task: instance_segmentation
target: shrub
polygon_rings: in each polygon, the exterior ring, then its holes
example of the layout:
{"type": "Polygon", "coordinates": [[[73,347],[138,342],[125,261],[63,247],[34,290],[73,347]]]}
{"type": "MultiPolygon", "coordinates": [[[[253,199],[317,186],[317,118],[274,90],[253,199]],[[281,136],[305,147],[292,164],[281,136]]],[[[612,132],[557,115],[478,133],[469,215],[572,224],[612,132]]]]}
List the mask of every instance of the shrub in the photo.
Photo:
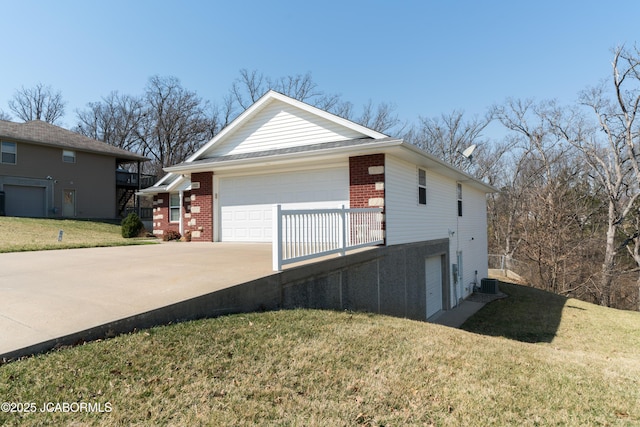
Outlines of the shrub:
{"type": "Polygon", "coordinates": [[[122,237],[127,238],[138,237],[144,229],[144,226],[137,214],[132,212],[122,221],[122,237]]]}
{"type": "Polygon", "coordinates": [[[163,236],[163,241],[179,240],[181,238],[181,234],[178,232],[174,230],[169,230],[165,232],[163,236]]]}

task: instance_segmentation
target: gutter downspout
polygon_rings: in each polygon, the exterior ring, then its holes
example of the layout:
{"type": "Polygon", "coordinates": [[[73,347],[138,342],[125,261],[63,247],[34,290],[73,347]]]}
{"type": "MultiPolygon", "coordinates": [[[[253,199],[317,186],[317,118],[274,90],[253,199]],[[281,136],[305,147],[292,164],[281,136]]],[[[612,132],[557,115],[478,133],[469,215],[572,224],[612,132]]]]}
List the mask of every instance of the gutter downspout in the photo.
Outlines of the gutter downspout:
{"type": "Polygon", "coordinates": [[[179,232],[181,236],[184,235],[184,214],[183,210],[184,204],[183,202],[184,198],[184,190],[180,190],[179,193],[180,216],[179,217],[179,232]]]}

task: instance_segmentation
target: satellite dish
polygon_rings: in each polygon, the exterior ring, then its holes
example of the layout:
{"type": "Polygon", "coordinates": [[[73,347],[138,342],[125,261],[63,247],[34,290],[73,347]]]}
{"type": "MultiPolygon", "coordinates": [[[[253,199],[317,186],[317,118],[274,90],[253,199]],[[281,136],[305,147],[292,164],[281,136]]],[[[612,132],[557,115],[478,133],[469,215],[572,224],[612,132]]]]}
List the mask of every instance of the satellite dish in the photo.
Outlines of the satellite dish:
{"type": "Polygon", "coordinates": [[[473,155],[473,153],[477,147],[477,146],[475,143],[467,148],[462,152],[462,155],[470,161],[472,161],[473,155]]]}

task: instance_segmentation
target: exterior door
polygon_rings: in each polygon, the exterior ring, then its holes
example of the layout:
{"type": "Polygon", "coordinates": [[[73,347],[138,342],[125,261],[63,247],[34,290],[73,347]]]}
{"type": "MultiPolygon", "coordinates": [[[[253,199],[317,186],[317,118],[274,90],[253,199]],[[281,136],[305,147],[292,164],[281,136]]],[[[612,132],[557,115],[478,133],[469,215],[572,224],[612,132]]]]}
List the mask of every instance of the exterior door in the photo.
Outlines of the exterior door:
{"type": "Polygon", "coordinates": [[[442,310],[442,276],[442,267],[441,256],[433,256],[435,257],[430,257],[425,260],[425,271],[426,293],[426,317],[428,318],[442,310]]]}
{"type": "Polygon", "coordinates": [[[75,190],[63,190],[63,194],[62,215],[64,217],[76,217],[76,197],[75,190]]]}

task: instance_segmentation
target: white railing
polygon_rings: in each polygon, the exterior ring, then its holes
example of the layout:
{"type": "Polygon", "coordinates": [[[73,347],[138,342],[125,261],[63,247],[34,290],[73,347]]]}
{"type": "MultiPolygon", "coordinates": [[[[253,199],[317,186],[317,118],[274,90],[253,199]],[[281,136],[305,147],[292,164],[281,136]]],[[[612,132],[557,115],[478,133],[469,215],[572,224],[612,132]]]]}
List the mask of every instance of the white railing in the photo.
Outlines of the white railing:
{"type": "Polygon", "coordinates": [[[345,254],[347,250],[376,245],[384,243],[383,218],[382,208],[331,209],[282,210],[281,205],[275,205],[273,209],[273,271],[280,271],[283,265],[308,259],[336,253],[345,254]]]}

